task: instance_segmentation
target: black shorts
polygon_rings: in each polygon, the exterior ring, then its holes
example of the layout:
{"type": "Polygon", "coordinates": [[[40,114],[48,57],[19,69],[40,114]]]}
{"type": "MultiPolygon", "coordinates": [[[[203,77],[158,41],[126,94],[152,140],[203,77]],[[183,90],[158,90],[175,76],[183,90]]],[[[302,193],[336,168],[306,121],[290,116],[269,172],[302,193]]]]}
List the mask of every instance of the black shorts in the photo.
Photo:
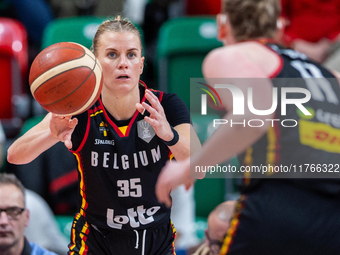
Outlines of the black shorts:
{"type": "Polygon", "coordinates": [[[250,193],[241,197],[238,202],[236,210],[222,248],[221,254],[236,255],[301,255],[305,254],[312,255],[331,255],[340,254],[340,196],[335,196],[322,194],[293,185],[284,180],[272,180],[270,181],[265,181],[250,193]]]}
{"type": "Polygon", "coordinates": [[[71,242],[69,246],[69,255],[75,255],[79,254],[86,255],[168,255],[175,254],[174,241],[176,232],[171,221],[167,220],[162,224],[150,229],[125,231],[121,230],[100,230],[94,226],[86,222],[84,218],[79,214],[77,214],[73,222],[71,233],[71,242]]]}

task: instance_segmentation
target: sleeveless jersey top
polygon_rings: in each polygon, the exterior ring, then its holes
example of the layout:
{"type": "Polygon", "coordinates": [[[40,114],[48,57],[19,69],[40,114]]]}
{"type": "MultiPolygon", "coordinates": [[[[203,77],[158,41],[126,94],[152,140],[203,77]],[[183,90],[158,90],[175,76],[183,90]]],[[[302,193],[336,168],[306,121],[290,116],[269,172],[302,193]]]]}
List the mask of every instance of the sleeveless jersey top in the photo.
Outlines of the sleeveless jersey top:
{"type": "MultiPolygon", "coordinates": [[[[339,168],[340,160],[340,89],[338,81],[333,74],[318,64],[310,60],[306,56],[291,49],[284,48],[275,44],[265,44],[269,48],[277,53],[282,61],[278,70],[272,76],[273,87],[278,90],[278,101],[275,118],[266,134],[252,146],[247,149],[245,153],[240,156],[240,161],[246,165],[259,166],[276,166],[277,172],[264,174],[249,173],[244,180],[244,189],[249,190],[262,180],[248,177],[282,177],[293,183],[304,185],[308,188],[327,193],[335,193],[340,194],[339,168]],[[294,104],[286,104],[286,115],[282,113],[281,99],[285,88],[302,88],[308,90],[311,95],[310,100],[302,104],[312,115],[306,115],[294,104]],[[325,178],[321,182],[320,178],[325,178]]],[[[306,96],[301,93],[287,93],[286,98],[291,99],[300,99],[306,96]]]]}
{"type": "MultiPolygon", "coordinates": [[[[87,123],[78,123],[78,126],[86,126],[85,134],[79,147],[71,152],[75,155],[78,166],[80,189],[79,201],[80,205],[80,214],[86,218],[87,222],[101,229],[137,230],[151,228],[170,218],[170,209],[159,203],[155,195],[155,185],[161,169],[172,156],[171,151],[157,135],[151,125],[144,120],[143,116],[137,110],[127,126],[119,127],[112,121],[112,117],[106,110],[100,98],[91,108],[84,113],[88,118],[77,117],[79,121],[87,119],[87,123]]],[[[153,91],[153,92],[162,102],[163,92],[153,91]]],[[[148,102],[143,95],[142,102],[148,102]]]]}

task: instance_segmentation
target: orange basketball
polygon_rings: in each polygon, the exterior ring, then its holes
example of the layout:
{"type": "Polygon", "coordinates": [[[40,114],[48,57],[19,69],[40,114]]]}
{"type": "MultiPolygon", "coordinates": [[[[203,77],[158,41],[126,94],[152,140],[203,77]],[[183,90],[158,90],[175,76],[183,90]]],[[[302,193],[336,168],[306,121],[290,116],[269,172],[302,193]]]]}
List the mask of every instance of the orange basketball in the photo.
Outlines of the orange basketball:
{"type": "Polygon", "coordinates": [[[52,45],[40,52],[34,60],[30,68],[29,81],[31,93],[38,103],[45,109],[50,112],[61,115],[76,115],[85,111],[94,104],[100,95],[103,84],[102,68],[99,62],[91,51],[85,47],[79,44],[68,42],[60,42],[52,45]]]}

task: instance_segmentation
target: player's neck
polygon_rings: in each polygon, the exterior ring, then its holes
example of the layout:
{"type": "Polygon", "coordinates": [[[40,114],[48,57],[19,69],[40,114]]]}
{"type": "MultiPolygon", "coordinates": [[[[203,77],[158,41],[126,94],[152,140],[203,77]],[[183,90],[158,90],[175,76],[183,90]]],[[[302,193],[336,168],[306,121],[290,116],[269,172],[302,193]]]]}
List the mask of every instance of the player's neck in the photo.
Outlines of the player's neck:
{"type": "Polygon", "coordinates": [[[133,90],[129,93],[125,93],[127,94],[117,96],[110,93],[102,93],[102,101],[107,111],[109,111],[112,116],[117,120],[124,120],[129,119],[132,117],[136,110],[136,103],[140,102],[140,99],[139,88],[137,87],[138,88],[133,90]]]}

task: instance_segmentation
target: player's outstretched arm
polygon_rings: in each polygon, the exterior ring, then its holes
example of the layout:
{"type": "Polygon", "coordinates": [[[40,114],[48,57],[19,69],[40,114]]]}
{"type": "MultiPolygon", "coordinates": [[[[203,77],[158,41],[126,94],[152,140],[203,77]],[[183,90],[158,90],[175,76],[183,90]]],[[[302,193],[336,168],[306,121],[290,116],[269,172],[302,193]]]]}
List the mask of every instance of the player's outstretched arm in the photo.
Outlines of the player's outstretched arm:
{"type": "Polygon", "coordinates": [[[30,162],[40,155],[40,154],[48,149],[60,141],[64,142],[66,147],[71,148],[72,144],[70,140],[72,132],[77,124],[77,119],[71,119],[71,117],[64,117],[55,115],[49,112],[43,120],[20,137],[10,146],[8,150],[7,157],[8,162],[15,164],[25,164],[30,162]]]}

